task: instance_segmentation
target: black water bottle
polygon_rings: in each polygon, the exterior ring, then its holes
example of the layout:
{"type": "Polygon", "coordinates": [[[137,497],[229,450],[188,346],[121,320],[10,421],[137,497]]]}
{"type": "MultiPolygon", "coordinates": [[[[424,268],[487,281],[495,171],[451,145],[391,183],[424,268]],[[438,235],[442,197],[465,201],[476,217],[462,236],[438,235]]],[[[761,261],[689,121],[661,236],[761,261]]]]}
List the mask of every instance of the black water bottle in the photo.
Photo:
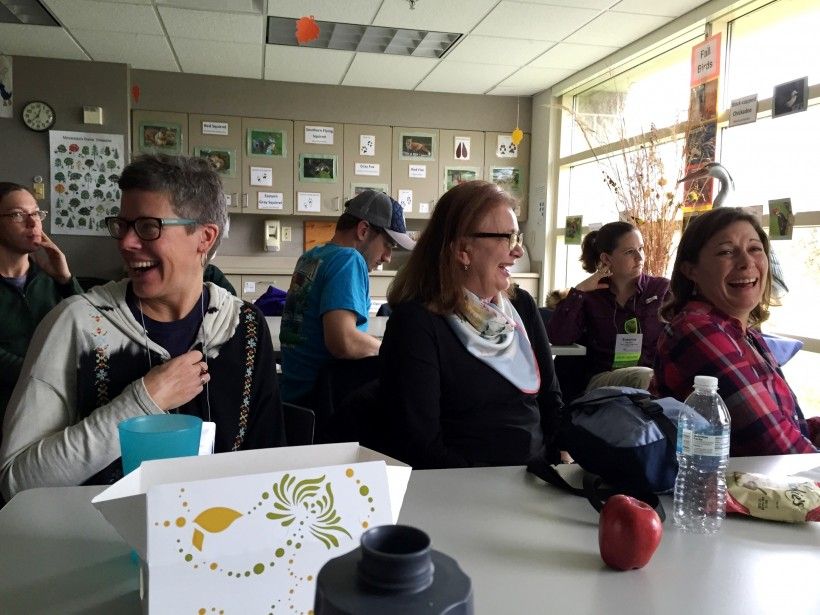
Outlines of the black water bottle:
{"type": "Polygon", "coordinates": [[[316,615],[418,615],[473,615],[472,583],[453,558],[431,549],[431,541],[427,534],[414,527],[398,525],[386,525],[372,528],[362,535],[360,547],[347,554],[328,561],[318,573],[314,611],[316,615]]]}

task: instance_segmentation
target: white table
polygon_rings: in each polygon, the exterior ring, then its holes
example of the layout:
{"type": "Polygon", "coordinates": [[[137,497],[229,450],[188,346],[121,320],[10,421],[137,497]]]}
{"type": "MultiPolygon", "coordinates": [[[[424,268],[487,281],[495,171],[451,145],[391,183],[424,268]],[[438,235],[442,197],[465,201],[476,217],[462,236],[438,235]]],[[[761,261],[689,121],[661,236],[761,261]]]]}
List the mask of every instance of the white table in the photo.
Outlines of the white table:
{"type": "MultiPolygon", "coordinates": [[[[733,517],[726,520],[722,532],[712,537],[681,534],[667,522],[662,543],[650,564],[640,571],[616,572],[605,568],[599,557],[597,543],[597,514],[585,500],[548,487],[518,467],[413,472],[399,522],[418,526],[430,534],[434,547],[455,557],[473,580],[477,615],[555,613],[561,615],[588,613],[675,615],[684,613],[742,615],[781,613],[796,615],[820,613],[820,524],[790,525],[733,517]]],[[[34,489],[17,495],[0,513],[0,613],[8,615],[45,613],[123,615],[140,613],[137,572],[126,545],[89,502],[100,487],[34,489]]],[[[744,458],[732,460],[732,468],[791,473],[820,467],[820,454],[772,458],[744,458]]]]}

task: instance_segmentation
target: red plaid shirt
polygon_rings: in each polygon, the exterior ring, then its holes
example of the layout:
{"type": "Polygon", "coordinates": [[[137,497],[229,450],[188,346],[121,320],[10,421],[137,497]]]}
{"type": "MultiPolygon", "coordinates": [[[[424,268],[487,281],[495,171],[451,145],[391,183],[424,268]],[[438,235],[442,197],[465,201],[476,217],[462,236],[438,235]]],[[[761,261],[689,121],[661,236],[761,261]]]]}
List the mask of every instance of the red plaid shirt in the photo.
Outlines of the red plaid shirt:
{"type": "MultiPolygon", "coordinates": [[[[712,375],[718,378],[719,393],[728,407],[731,417],[731,456],[744,456],[819,452],[810,439],[810,430],[794,395],[758,330],[748,329],[745,336],[739,321],[728,316],[710,304],[692,300],[666,327],[659,339],[651,390],[658,396],[672,396],[682,401],[691,393],[695,375],[712,375]]],[[[812,418],[813,430],[820,426],[820,421],[812,418]]]]}

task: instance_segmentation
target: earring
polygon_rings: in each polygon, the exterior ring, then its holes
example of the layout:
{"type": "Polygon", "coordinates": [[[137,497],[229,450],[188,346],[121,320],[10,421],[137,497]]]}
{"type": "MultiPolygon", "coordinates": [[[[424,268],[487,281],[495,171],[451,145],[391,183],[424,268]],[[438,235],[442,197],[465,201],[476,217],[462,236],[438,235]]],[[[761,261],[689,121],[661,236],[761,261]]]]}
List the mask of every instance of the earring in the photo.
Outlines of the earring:
{"type": "Polygon", "coordinates": [[[464,264],[463,267],[463,269],[466,273],[469,269],[470,265],[468,264],[464,264]]]}

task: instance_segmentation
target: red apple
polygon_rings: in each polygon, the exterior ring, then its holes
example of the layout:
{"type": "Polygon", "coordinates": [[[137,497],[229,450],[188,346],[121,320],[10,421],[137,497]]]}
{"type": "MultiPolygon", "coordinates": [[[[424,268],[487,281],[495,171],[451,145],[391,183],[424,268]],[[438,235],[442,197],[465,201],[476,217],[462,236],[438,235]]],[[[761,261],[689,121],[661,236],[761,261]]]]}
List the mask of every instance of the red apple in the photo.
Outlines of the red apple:
{"type": "Polygon", "coordinates": [[[660,543],[663,532],[662,523],[656,511],[646,503],[629,496],[618,494],[608,498],[600,514],[599,525],[599,546],[602,559],[609,567],[620,570],[629,570],[642,568],[648,563],[660,543]]]}

